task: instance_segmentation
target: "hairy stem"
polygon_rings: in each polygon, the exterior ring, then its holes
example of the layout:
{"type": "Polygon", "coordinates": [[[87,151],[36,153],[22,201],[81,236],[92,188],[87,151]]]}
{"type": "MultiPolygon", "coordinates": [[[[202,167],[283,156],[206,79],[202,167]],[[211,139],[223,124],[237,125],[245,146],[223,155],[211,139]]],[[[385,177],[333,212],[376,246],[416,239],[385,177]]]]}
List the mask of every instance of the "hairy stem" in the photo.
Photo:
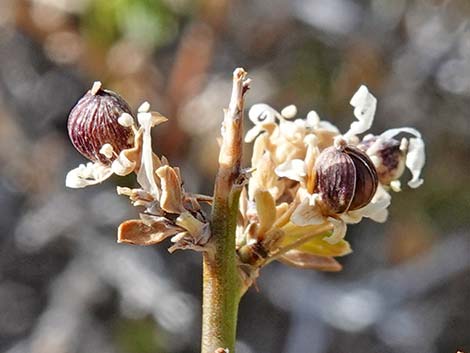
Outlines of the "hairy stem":
{"type": "Polygon", "coordinates": [[[222,130],[222,142],[219,157],[219,169],[216,177],[212,210],[211,228],[213,251],[204,253],[203,264],[203,308],[201,353],[214,353],[218,348],[227,349],[233,353],[235,344],[238,305],[241,295],[241,283],[237,268],[235,246],[235,232],[239,198],[242,186],[240,185],[241,173],[240,169],[242,153],[243,119],[244,95],[248,88],[249,82],[246,78],[246,73],[243,69],[239,68],[233,72],[233,85],[231,98],[229,106],[225,113],[222,130]]]}

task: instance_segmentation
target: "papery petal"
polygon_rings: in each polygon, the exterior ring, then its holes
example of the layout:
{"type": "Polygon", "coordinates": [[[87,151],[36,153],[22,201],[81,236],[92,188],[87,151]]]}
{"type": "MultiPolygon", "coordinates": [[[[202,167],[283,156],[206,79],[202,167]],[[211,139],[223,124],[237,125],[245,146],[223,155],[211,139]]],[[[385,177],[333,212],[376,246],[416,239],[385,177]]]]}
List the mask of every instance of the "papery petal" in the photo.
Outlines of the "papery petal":
{"type": "Polygon", "coordinates": [[[331,244],[335,244],[342,240],[345,237],[347,228],[346,223],[341,219],[337,219],[332,217],[328,217],[328,221],[333,224],[333,231],[331,235],[322,239],[331,244]]]}
{"type": "Polygon", "coordinates": [[[289,119],[291,119],[295,117],[297,113],[297,107],[294,105],[292,104],[285,107],[281,110],[281,114],[284,118],[289,119]]]}
{"type": "Polygon", "coordinates": [[[111,166],[114,173],[120,176],[125,176],[136,170],[140,168],[141,159],[142,153],[143,137],[143,133],[144,129],[142,128],[135,132],[134,143],[133,147],[128,149],[122,150],[117,158],[113,162],[111,166]]]}
{"type": "Polygon", "coordinates": [[[316,205],[311,205],[311,198],[305,198],[297,207],[293,213],[291,217],[291,222],[299,226],[316,225],[324,223],[325,219],[321,212],[321,208],[316,205]]]}
{"type": "MultiPolygon", "coordinates": [[[[153,196],[149,194],[145,191],[141,189],[133,189],[126,187],[120,187],[118,186],[116,191],[118,195],[124,195],[129,197],[134,206],[154,207],[155,204],[153,196]]],[[[141,214],[141,219],[144,219],[144,215],[141,214]]],[[[158,214],[161,212],[156,212],[152,211],[156,214],[158,214]]]]}
{"type": "Polygon", "coordinates": [[[425,148],[423,140],[420,138],[411,138],[409,141],[408,151],[405,164],[407,168],[411,171],[412,175],[412,179],[408,183],[409,187],[415,188],[419,187],[423,183],[423,179],[419,177],[425,162],[425,148]]]}
{"type": "Polygon", "coordinates": [[[419,187],[423,183],[423,179],[420,178],[421,171],[424,166],[425,162],[425,145],[420,132],[413,128],[407,127],[398,128],[390,129],[384,132],[380,136],[380,138],[388,139],[393,138],[397,135],[401,133],[407,133],[416,137],[414,138],[410,138],[408,142],[408,148],[405,165],[409,169],[412,174],[412,179],[408,183],[409,187],[415,188],[419,187]]]}
{"type": "Polygon", "coordinates": [[[394,180],[390,182],[390,188],[395,192],[400,192],[401,190],[401,184],[400,180],[394,180]]]}
{"type": "Polygon", "coordinates": [[[165,218],[159,218],[161,219],[150,226],[146,224],[141,220],[129,220],[122,223],[118,229],[118,243],[126,243],[145,246],[157,244],[181,231],[181,229],[177,227],[171,226],[165,218]]]}
{"type": "Polygon", "coordinates": [[[372,125],[376,109],[377,99],[371,94],[369,92],[366,86],[362,85],[354,95],[349,103],[354,107],[354,114],[358,121],[356,121],[351,124],[350,129],[344,136],[348,138],[352,136],[360,134],[368,130],[372,125]]]}
{"type": "Polygon", "coordinates": [[[327,222],[325,218],[322,224],[313,224],[304,226],[300,226],[290,221],[284,224],[281,228],[281,231],[285,234],[279,245],[281,248],[289,245],[293,242],[303,237],[315,238],[317,237],[322,238],[329,235],[331,232],[331,226],[327,222]]]}
{"type": "Polygon", "coordinates": [[[135,125],[135,123],[134,119],[131,114],[124,112],[118,119],[118,123],[123,126],[126,127],[130,127],[135,125]]]}
{"type": "Polygon", "coordinates": [[[141,165],[137,174],[137,180],[144,190],[145,190],[151,194],[158,200],[160,196],[160,191],[157,185],[155,178],[153,160],[153,156],[151,134],[151,129],[155,121],[152,117],[152,113],[138,113],[138,119],[139,123],[143,129],[143,139],[142,154],[141,165]]]}
{"type": "Polygon", "coordinates": [[[370,203],[364,207],[360,209],[348,212],[340,216],[346,223],[358,223],[364,217],[370,218],[376,222],[381,223],[385,222],[388,217],[388,208],[391,202],[391,197],[389,193],[380,185],[379,185],[375,194],[370,203]]]}
{"type": "Polygon", "coordinates": [[[93,163],[89,162],[86,165],[82,164],[78,167],[72,170],[67,173],[65,183],[66,187],[73,188],[83,188],[87,186],[94,185],[102,182],[110,177],[113,173],[112,169],[108,166],[103,165],[97,162],[93,163]]]}
{"type": "Polygon", "coordinates": [[[336,126],[331,123],[327,121],[322,121],[318,115],[315,111],[311,111],[307,114],[306,121],[306,126],[311,129],[316,130],[320,130],[329,131],[329,132],[338,134],[339,130],[336,126]]]}
{"type": "Polygon", "coordinates": [[[246,187],[244,187],[241,192],[239,200],[239,208],[237,226],[237,237],[242,232],[243,228],[247,225],[248,221],[247,213],[248,209],[248,191],[246,187]]]}
{"type": "Polygon", "coordinates": [[[275,173],[280,177],[285,177],[292,180],[303,182],[307,174],[305,162],[299,159],[292,159],[294,160],[289,160],[280,165],[275,169],[275,173]]]}
{"type": "Polygon", "coordinates": [[[321,200],[321,198],[319,194],[315,193],[313,194],[309,197],[309,205],[312,206],[317,206],[317,202],[321,200]]]}
{"type": "Polygon", "coordinates": [[[307,129],[308,127],[307,123],[305,119],[296,119],[292,122],[295,124],[299,127],[303,129],[307,129]]]}
{"type": "Polygon", "coordinates": [[[274,123],[278,119],[282,119],[282,116],[274,109],[268,105],[263,103],[259,103],[261,104],[256,104],[251,107],[248,113],[249,119],[256,125],[264,124],[269,123],[274,123]]]}
{"type": "Polygon", "coordinates": [[[327,121],[320,121],[316,130],[322,130],[337,134],[339,133],[339,129],[334,125],[331,123],[327,121]]]}
{"type": "Polygon", "coordinates": [[[159,177],[161,181],[161,188],[160,207],[167,212],[172,213],[181,213],[184,209],[182,202],[181,183],[175,170],[169,166],[165,165],[157,169],[156,173],[159,177]]]}
{"type": "Polygon", "coordinates": [[[273,151],[274,159],[277,163],[277,164],[281,164],[289,160],[303,158],[304,154],[305,156],[306,147],[302,140],[302,136],[299,136],[295,139],[288,139],[284,137],[279,139],[275,142],[276,144],[275,150],[273,151]]]}
{"type": "Polygon", "coordinates": [[[380,138],[388,139],[393,138],[397,135],[401,133],[408,133],[418,138],[421,138],[421,133],[417,130],[413,128],[407,127],[404,127],[400,128],[395,128],[384,131],[380,136],[380,138]]]}
{"type": "Polygon", "coordinates": [[[388,218],[389,213],[387,208],[381,208],[377,207],[377,209],[371,214],[365,216],[367,217],[378,223],[385,223],[388,218]]]}
{"type": "Polygon", "coordinates": [[[127,175],[136,170],[139,170],[142,157],[143,133],[143,128],[141,128],[135,132],[134,140],[134,144],[132,148],[126,149],[120,152],[119,156],[113,163],[111,167],[114,173],[118,175],[123,176],[127,175]]]}
{"type": "Polygon", "coordinates": [[[148,112],[150,108],[150,103],[147,101],[145,101],[139,106],[138,111],[139,113],[148,112]]]}
{"type": "Polygon", "coordinates": [[[326,256],[320,256],[296,250],[292,250],[281,256],[279,261],[285,264],[298,268],[307,269],[311,269],[323,271],[335,272],[340,271],[342,267],[334,258],[326,256]]]}
{"type": "Polygon", "coordinates": [[[314,166],[316,159],[320,153],[318,146],[318,138],[313,134],[309,134],[305,136],[304,141],[307,147],[307,149],[304,161],[308,177],[308,181],[313,185],[313,180],[315,172],[314,166]]]}
{"type": "Polygon", "coordinates": [[[297,225],[292,222],[287,222],[280,230],[282,235],[276,245],[280,249],[286,248],[299,250],[317,255],[322,255],[329,256],[345,254],[347,249],[349,252],[349,245],[346,244],[347,248],[344,247],[345,244],[331,245],[322,239],[331,234],[331,228],[329,224],[325,222],[321,224],[317,224],[302,226],[297,225]],[[298,243],[302,239],[307,241],[298,243]]]}
{"type": "Polygon", "coordinates": [[[267,191],[261,190],[257,190],[255,194],[256,209],[259,221],[258,234],[262,235],[271,228],[276,219],[276,209],[275,202],[271,194],[267,191]]]}
{"type": "Polygon", "coordinates": [[[187,232],[181,232],[174,236],[170,241],[175,244],[168,248],[168,252],[171,253],[175,252],[177,250],[191,250],[199,252],[204,252],[208,249],[203,245],[207,244],[207,240],[202,238],[200,243],[196,243],[197,240],[191,235],[187,232]]]}
{"type": "Polygon", "coordinates": [[[273,161],[269,152],[265,152],[263,156],[259,159],[255,167],[256,169],[249,180],[249,199],[253,201],[255,192],[259,189],[266,190],[270,192],[274,199],[277,199],[282,193],[284,189],[284,183],[281,182],[275,172],[274,173],[275,165],[273,161]]]}
{"type": "Polygon", "coordinates": [[[111,159],[113,156],[113,151],[114,153],[113,147],[111,144],[107,143],[103,145],[99,151],[99,153],[105,156],[106,158],[111,159]]]}
{"type": "Polygon", "coordinates": [[[190,212],[186,211],[178,216],[176,220],[176,224],[181,227],[187,230],[190,235],[195,239],[200,238],[207,229],[207,224],[204,223],[195,218],[190,212]]]}
{"type": "Polygon", "coordinates": [[[290,203],[284,202],[276,206],[276,220],[273,226],[273,227],[278,228],[280,228],[286,226],[290,221],[291,216],[294,211],[296,207],[296,203],[295,201],[290,203]]]}
{"type": "Polygon", "coordinates": [[[136,164],[136,162],[130,161],[122,151],[118,157],[113,162],[111,166],[112,171],[116,174],[120,176],[124,176],[129,174],[134,171],[136,164]]]}
{"type": "Polygon", "coordinates": [[[356,224],[360,222],[363,218],[363,214],[360,212],[358,212],[362,209],[358,210],[356,210],[347,212],[339,215],[339,216],[345,223],[350,224],[356,224]]]}
{"type": "Polygon", "coordinates": [[[150,112],[152,121],[152,127],[154,127],[168,121],[168,118],[167,118],[158,112],[154,111],[153,111],[150,112]]]}
{"type": "Polygon", "coordinates": [[[285,120],[280,122],[280,131],[283,137],[287,140],[293,143],[301,143],[303,140],[306,133],[306,129],[304,127],[300,126],[294,122],[290,121],[285,121],[285,120]]]}
{"type": "MultiPolygon", "coordinates": [[[[324,240],[333,233],[330,229],[325,232],[312,237],[309,241],[302,244],[295,249],[316,255],[327,256],[341,256],[349,254],[352,251],[349,243],[343,239],[340,239],[337,243],[332,244],[324,240]]],[[[282,229],[284,233],[284,236],[279,244],[280,248],[288,246],[296,241],[300,238],[310,233],[313,234],[317,233],[319,226],[315,225],[306,226],[302,227],[296,226],[291,223],[282,229]]],[[[319,227],[325,226],[323,225],[319,227]]]]}
{"type": "Polygon", "coordinates": [[[282,226],[282,224],[280,225],[277,222],[280,218],[284,216],[289,209],[290,204],[286,202],[283,202],[275,206],[276,210],[276,216],[275,214],[276,224],[277,226],[282,226]]]}
{"type": "Polygon", "coordinates": [[[255,125],[254,127],[247,131],[247,132],[244,139],[245,143],[249,143],[253,142],[256,138],[263,130],[263,128],[259,125],[255,125]]]}
{"type": "Polygon", "coordinates": [[[351,248],[349,243],[343,239],[334,244],[330,244],[330,243],[324,240],[324,236],[319,237],[315,237],[310,241],[304,244],[297,248],[299,250],[305,252],[323,256],[343,256],[348,254],[352,252],[351,248]]]}
{"type": "Polygon", "coordinates": [[[256,168],[258,164],[258,161],[261,160],[265,152],[267,145],[267,138],[266,133],[264,133],[258,137],[255,141],[253,145],[253,149],[251,161],[251,167],[256,168]]]}
{"type": "Polygon", "coordinates": [[[320,122],[320,118],[316,111],[311,110],[307,115],[306,119],[306,123],[307,127],[314,129],[317,128],[320,122]]]}

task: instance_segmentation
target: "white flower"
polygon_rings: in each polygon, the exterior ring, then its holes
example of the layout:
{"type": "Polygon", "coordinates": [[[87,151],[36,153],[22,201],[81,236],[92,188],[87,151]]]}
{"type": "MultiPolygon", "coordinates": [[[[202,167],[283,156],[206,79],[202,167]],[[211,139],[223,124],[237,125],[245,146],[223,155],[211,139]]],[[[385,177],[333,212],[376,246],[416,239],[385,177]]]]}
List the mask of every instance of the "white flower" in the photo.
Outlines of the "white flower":
{"type": "Polygon", "coordinates": [[[148,107],[144,104],[139,108],[138,121],[143,131],[143,141],[141,162],[141,166],[137,174],[137,180],[142,187],[158,200],[160,196],[160,192],[156,181],[155,172],[156,166],[153,165],[153,156],[151,136],[151,128],[156,125],[157,121],[153,118],[152,113],[148,112],[148,107]]]}
{"type": "Polygon", "coordinates": [[[123,113],[118,119],[119,124],[125,127],[131,127],[134,125],[134,121],[133,117],[129,114],[127,113],[123,113]]]}
{"type": "Polygon", "coordinates": [[[302,226],[321,224],[325,222],[325,217],[322,215],[321,210],[318,206],[317,203],[319,199],[319,194],[311,194],[313,195],[308,195],[303,198],[299,206],[296,208],[291,217],[291,222],[297,225],[302,226]]]}
{"type": "Polygon", "coordinates": [[[401,133],[407,133],[412,135],[415,137],[407,139],[407,146],[403,147],[407,149],[405,164],[410,171],[412,175],[412,179],[408,181],[408,185],[412,188],[416,188],[423,184],[423,179],[420,177],[421,171],[424,166],[425,162],[425,145],[421,135],[419,131],[413,128],[407,127],[398,128],[390,129],[386,131],[379,135],[379,139],[391,139],[401,133]]]}
{"type": "Polygon", "coordinates": [[[283,138],[292,143],[298,143],[302,144],[306,131],[305,129],[294,122],[290,121],[286,121],[284,120],[279,123],[279,127],[280,131],[282,134],[283,138]]]}
{"type": "Polygon", "coordinates": [[[103,165],[99,163],[94,163],[90,162],[86,164],[81,164],[76,168],[72,170],[67,173],[66,178],[65,185],[70,188],[83,188],[90,185],[94,185],[100,183],[105,180],[109,178],[113,173],[112,169],[108,166],[103,165]]]}
{"type": "MultiPolygon", "coordinates": [[[[91,185],[95,185],[104,181],[114,174],[122,176],[130,174],[134,169],[136,163],[128,159],[126,155],[127,150],[123,150],[110,166],[97,162],[94,163],[89,162],[85,165],[81,164],[67,173],[65,185],[70,188],[83,188],[91,185]]],[[[106,145],[103,145],[100,151],[102,154],[111,152],[106,145]]]]}
{"type": "Polygon", "coordinates": [[[304,180],[307,174],[306,165],[304,161],[299,159],[292,159],[294,160],[289,160],[284,163],[280,165],[275,169],[275,173],[280,177],[283,177],[300,182],[304,182],[304,180]]]}
{"type": "MultiPolygon", "coordinates": [[[[305,160],[295,159],[284,162],[275,169],[275,173],[280,177],[284,177],[296,181],[300,182],[300,187],[297,191],[297,197],[301,201],[294,211],[291,217],[292,223],[301,226],[318,225],[329,221],[333,226],[333,233],[325,240],[332,244],[336,243],[344,237],[346,232],[346,223],[357,223],[364,217],[370,218],[375,221],[380,222],[384,222],[389,214],[387,209],[390,204],[390,196],[383,187],[379,186],[371,201],[365,206],[359,209],[351,210],[333,215],[322,206],[322,196],[314,192],[313,186],[315,175],[309,174],[307,164],[312,165],[312,161],[308,161],[308,152],[305,160]]],[[[343,141],[341,135],[336,139],[343,141]]],[[[309,151],[312,150],[313,146],[309,146],[309,151]]]]}
{"type": "MultiPolygon", "coordinates": [[[[321,151],[336,143],[342,142],[352,147],[359,147],[359,136],[371,128],[376,110],[377,100],[369,91],[366,86],[361,86],[349,102],[354,108],[354,115],[356,119],[345,134],[341,135],[337,127],[326,121],[321,121],[316,111],[310,111],[305,119],[285,120],[295,116],[296,110],[290,106],[283,109],[281,114],[265,104],[254,105],[249,113],[250,119],[255,125],[246,135],[245,141],[251,142],[263,131],[267,132],[259,137],[257,147],[257,155],[261,155],[261,150],[269,150],[277,165],[273,171],[280,178],[286,178],[298,182],[295,186],[286,182],[286,189],[293,194],[297,203],[290,217],[290,221],[297,226],[305,227],[329,223],[333,226],[333,233],[324,240],[334,245],[345,237],[347,224],[357,223],[365,217],[378,222],[385,222],[388,216],[388,207],[391,202],[391,196],[383,185],[379,184],[371,200],[362,208],[337,212],[326,207],[326,200],[321,200],[325,195],[316,193],[316,175],[314,166],[321,151]],[[295,153],[288,153],[295,148],[295,153]]],[[[378,136],[373,136],[373,141],[364,140],[366,148],[371,148],[369,156],[374,163],[382,163],[386,158],[377,151],[373,154],[373,148],[384,146],[383,141],[390,139],[401,133],[410,133],[413,137],[402,140],[402,144],[394,140],[392,145],[402,164],[386,183],[394,191],[400,190],[400,182],[397,177],[406,166],[411,172],[413,178],[407,183],[412,188],[418,187],[423,181],[420,174],[425,162],[424,143],[420,133],[412,128],[405,127],[386,131],[378,136]]]]}
{"type": "Polygon", "coordinates": [[[341,219],[339,219],[332,217],[328,217],[327,220],[329,222],[333,225],[333,231],[331,235],[327,237],[324,238],[324,240],[331,244],[335,244],[342,240],[345,237],[347,229],[346,223],[341,219]]]}
{"type": "Polygon", "coordinates": [[[349,103],[354,107],[354,114],[358,121],[353,122],[350,126],[349,131],[344,135],[347,139],[355,135],[361,134],[366,131],[369,130],[372,125],[376,109],[377,99],[371,94],[369,92],[366,86],[362,85],[354,95],[349,103]]]}
{"type": "Polygon", "coordinates": [[[295,117],[297,113],[297,107],[294,105],[288,105],[281,110],[281,114],[284,118],[289,119],[291,119],[295,117]]]}
{"type": "Polygon", "coordinates": [[[389,193],[379,184],[376,192],[374,196],[369,204],[362,208],[357,210],[349,211],[341,216],[341,217],[345,222],[353,224],[354,223],[359,223],[363,217],[369,218],[378,223],[383,223],[387,220],[388,216],[388,207],[391,203],[391,197],[389,193]]]}
{"type": "Polygon", "coordinates": [[[248,116],[255,126],[249,130],[246,134],[245,138],[245,142],[250,143],[264,130],[266,125],[275,123],[277,119],[281,120],[282,118],[281,114],[268,105],[263,103],[259,103],[261,104],[256,104],[251,107],[248,113],[248,116]]]}
{"type": "Polygon", "coordinates": [[[307,115],[306,119],[297,119],[296,122],[305,124],[306,127],[316,132],[317,131],[326,131],[330,132],[334,134],[339,134],[339,130],[336,126],[329,122],[324,120],[320,120],[320,118],[316,112],[312,110],[307,115]]]}

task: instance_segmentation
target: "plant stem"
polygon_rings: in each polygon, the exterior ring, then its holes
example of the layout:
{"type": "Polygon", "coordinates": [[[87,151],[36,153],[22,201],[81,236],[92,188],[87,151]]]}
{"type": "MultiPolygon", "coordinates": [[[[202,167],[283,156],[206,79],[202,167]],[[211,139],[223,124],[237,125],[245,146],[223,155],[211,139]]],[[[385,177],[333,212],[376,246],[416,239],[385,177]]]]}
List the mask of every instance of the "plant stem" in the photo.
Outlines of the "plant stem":
{"type": "Polygon", "coordinates": [[[229,107],[225,112],[222,131],[222,142],[219,157],[219,169],[216,177],[212,210],[211,233],[212,251],[204,253],[203,264],[203,308],[201,353],[214,353],[218,348],[229,349],[230,353],[234,353],[238,309],[238,305],[241,295],[241,283],[237,267],[235,247],[235,233],[239,198],[242,187],[239,182],[241,175],[240,169],[242,153],[243,117],[244,95],[248,88],[249,82],[246,78],[246,73],[243,69],[239,68],[233,72],[233,87],[229,107]]]}

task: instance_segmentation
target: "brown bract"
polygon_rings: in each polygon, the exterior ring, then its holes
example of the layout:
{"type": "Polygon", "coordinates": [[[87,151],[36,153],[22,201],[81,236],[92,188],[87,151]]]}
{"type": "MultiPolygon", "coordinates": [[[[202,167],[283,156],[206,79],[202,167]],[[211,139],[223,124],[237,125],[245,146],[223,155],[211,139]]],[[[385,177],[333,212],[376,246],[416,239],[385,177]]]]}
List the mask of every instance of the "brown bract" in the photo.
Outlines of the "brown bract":
{"type": "Polygon", "coordinates": [[[136,220],[128,220],[122,223],[121,224],[118,229],[118,243],[125,243],[137,245],[144,245],[144,246],[157,244],[183,230],[183,229],[174,226],[164,218],[160,216],[160,219],[148,225],[142,220],[134,219],[136,220]]]}

